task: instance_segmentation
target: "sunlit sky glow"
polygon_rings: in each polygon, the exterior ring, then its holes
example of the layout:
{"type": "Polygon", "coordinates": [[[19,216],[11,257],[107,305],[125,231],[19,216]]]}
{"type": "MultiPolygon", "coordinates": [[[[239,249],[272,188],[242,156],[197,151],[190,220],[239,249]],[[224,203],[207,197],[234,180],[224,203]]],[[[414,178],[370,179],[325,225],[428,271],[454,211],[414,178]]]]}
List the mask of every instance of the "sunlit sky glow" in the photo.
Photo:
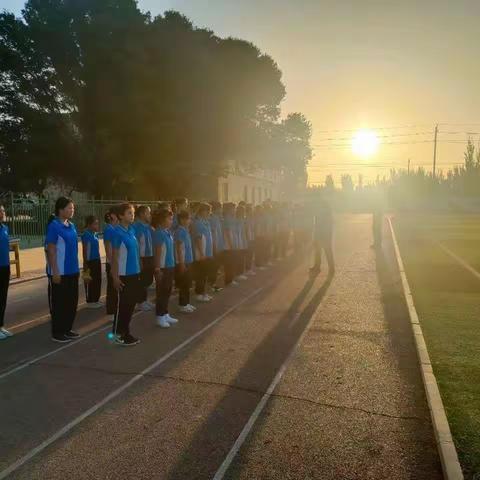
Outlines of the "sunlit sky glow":
{"type": "MultiPolygon", "coordinates": [[[[406,167],[410,157],[412,167],[423,164],[428,168],[432,160],[434,124],[439,123],[461,124],[440,126],[438,161],[440,169],[446,169],[454,163],[462,162],[466,131],[480,132],[480,125],[463,125],[480,122],[480,97],[478,93],[480,62],[476,61],[478,45],[478,22],[480,7],[478,0],[407,0],[400,2],[396,0],[260,0],[140,0],[139,7],[157,14],[169,9],[176,9],[187,15],[199,26],[207,26],[221,36],[235,36],[250,40],[272,56],[282,69],[288,94],[283,106],[283,112],[302,111],[313,122],[315,155],[309,169],[310,183],[322,182],[328,173],[333,173],[336,180],[344,173],[350,173],[356,178],[361,172],[367,181],[388,173],[392,167],[406,167]],[[361,158],[352,151],[352,138],[359,129],[372,130],[380,137],[379,150],[368,158],[361,158]]],[[[23,4],[22,0],[0,0],[1,6],[19,13],[23,4]]]]}

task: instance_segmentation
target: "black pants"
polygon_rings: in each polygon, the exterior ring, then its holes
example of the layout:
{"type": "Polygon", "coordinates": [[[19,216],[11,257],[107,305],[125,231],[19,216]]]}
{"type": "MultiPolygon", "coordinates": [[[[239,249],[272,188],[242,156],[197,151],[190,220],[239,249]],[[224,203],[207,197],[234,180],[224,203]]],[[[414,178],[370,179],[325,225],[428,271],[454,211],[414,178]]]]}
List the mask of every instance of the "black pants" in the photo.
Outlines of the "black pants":
{"type": "Polygon", "coordinates": [[[235,251],[236,263],[236,276],[242,275],[245,273],[246,257],[247,250],[245,249],[241,249],[243,250],[237,250],[235,251]]]}
{"type": "Polygon", "coordinates": [[[106,294],[106,311],[107,315],[114,315],[117,313],[118,303],[118,293],[115,289],[113,284],[113,280],[111,274],[111,267],[109,263],[106,263],[105,268],[106,266],[106,277],[107,281],[106,294]]]}
{"type": "Polygon", "coordinates": [[[223,252],[217,254],[213,257],[207,259],[208,264],[207,283],[212,286],[216,285],[219,270],[222,263],[223,252]]]}
{"type": "Polygon", "coordinates": [[[175,284],[179,291],[179,306],[185,306],[190,304],[190,291],[192,283],[192,273],[190,265],[185,265],[185,270],[181,273],[177,265],[175,272],[175,284]]]}
{"type": "Polygon", "coordinates": [[[130,275],[126,276],[120,276],[120,280],[124,285],[119,292],[115,291],[117,296],[117,307],[115,313],[115,317],[113,325],[113,333],[122,336],[130,333],[130,324],[134,310],[140,296],[141,283],[140,282],[140,275],[130,275]]]}
{"type": "Polygon", "coordinates": [[[175,274],[175,268],[163,268],[162,271],[160,280],[156,284],[156,316],[162,316],[168,314],[168,306],[170,298],[172,292],[173,282],[175,274]]]}
{"type": "Polygon", "coordinates": [[[322,254],[322,250],[324,251],[326,256],[329,269],[329,273],[333,273],[335,271],[335,267],[333,254],[332,241],[332,237],[326,237],[322,238],[316,238],[314,241],[314,245],[315,261],[314,268],[319,270],[321,268],[322,254]]]}
{"type": "Polygon", "coordinates": [[[4,319],[7,302],[7,298],[10,278],[10,265],[6,266],[1,266],[0,269],[0,328],[4,326],[4,319]]]}
{"type": "Polygon", "coordinates": [[[87,303],[94,303],[99,301],[101,293],[101,259],[88,261],[87,260],[86,265],[89,270],[91,278],[91,282],[85,282],[85,287],[86,299],[87,303]]]}
{"type": "Polygon", "coordinates": [[[154,270],[154,257],[142,257],[141,260],[142,268],[140,276],[141,278],[141,292],[139,300],[139,303],[146,301],[148,297],[148,289],[153,282],[154,270]]]}
{"type": "Polygon", "coordinates": [[[50,275],[48,279],[48,293],[49,303],[52,325],[52,336],[61,336],[72,330],[77,310],[79,290],[78,288],[79,278],[79,273],[72,275],[63,275],[59,284],[54,284],[50,275]]]}
{"type": "Polygon", "coordinates": [[[254,241],[249,241],[249,246],[246,252],[246,258],[245,262],[246,268],[247,271],[251,271],[253,269],[254,265],[254,260],[255,246],[254,241]]]}
{"type": "Polygon", "coordinates": [[[205,260],[196,261],[193,266],[194,270],[195,286],[195,293],[198,295],[204,295],[206,291],[206,283],[209,271],[209,265],[210,267],[209,259],[203,259],[205,260]]]}
{"type": "Polygon", "coordinates": [[[235,252],[237,251],[231,250],[227,250],[223,252],[224,268],[224,275],[225,273],[224,281],[225,285],[230,285],[234,279],[235,275],[235,270],[236,266],[235,259],[235,252]]]}
{"type": "Polygon", "coordinates": [[[261,267],[265,265],[265,238],[262,236],[258,236],[255,240],[254,248],[255,252],[254,257],[255,255],[255,263],[256,267],[261,267]]]}

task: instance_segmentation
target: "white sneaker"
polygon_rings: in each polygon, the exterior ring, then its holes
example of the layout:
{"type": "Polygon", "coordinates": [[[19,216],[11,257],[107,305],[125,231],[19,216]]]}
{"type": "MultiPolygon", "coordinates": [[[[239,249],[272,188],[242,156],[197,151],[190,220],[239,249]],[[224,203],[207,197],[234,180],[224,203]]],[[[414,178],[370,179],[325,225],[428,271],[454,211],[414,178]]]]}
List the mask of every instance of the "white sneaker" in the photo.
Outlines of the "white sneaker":
{"type": "Polygon", "coordinates": [[[196,297],[195,297],[197,301],[202,303],[206,303],[210,301],[210,297],[209,297],[206,295],[196,295],[196,297]]]}
{"type": "Polygon", "coordinates": [[[156,319],[156,323],[159,327],[164,328],[168,328],[170,327],[170,323],[168,322],[166,314],[162,316],[157,316],[156,319]]]}
{"type": "Polygon", "coordinates": [[[237,281],[233,280],[230,285],[234,286],[238,286],[239,284],[237,281]]]}
{"type": "Polygon", "coordinates": [[[8,338],[8,336],[4,334],[4,333],[0,331],[0,340],[4,340],[8,338]]]}
{"type": "Polygon", "coordinates": [[[243,275],[241,275],[237,277],[238,279],[243,281],[248,280],[248,277],[247,276],[242,274],[243,275]]]}
{"type": "Polygon", "coordinates": [[[256,272],[252,270],[251,270],[245,273],[247,274],[245,275],[250,276],[256,276],[256,272]]]}
{"type": "Polygon", "coordinates": [[[150,302],[146,301],[144,301],[144,302],[138,305],[139,310],[143,311],[144,312],[152,311],[153,307],[153,306],[150,302]]]}
{"type": "Polygon", "coordinates": [[[189,304],[187,305],[192,311],[196,311],[197,309],[197,307],[193,305],[189,304]]]}
{"type": "Polygon", "coordinates": [[[3,327],[1,328],[0,329],[0,333],[6,336],[7,337],[12,337],[13,335],[14,334],[5,328],[3,327]]]}
{"type": "Polygon", "coordinates": [[[171,325],[178,323],[178,320],[172,317],[168,314],[167,313],[166,318],[167,322],[171,325]]]}
{"type": "Polygon", "coordinates": [[[263,271],[267,270],[266,269],[266,267],[262,266],[257,268],[260,270],[263,271]]]}
{"type": "Polygon", "coordinates": [[[185,306],[179,306],[179,311],[182,313],[192,313],[195,311],[190,307],[192,306],[187,305],[185,306]]]}
{"type": "Polygon", "coordinates": [[[208,294],[205,294],[204,297],[209,301],[213,300],[214,297],[208,294]]]}

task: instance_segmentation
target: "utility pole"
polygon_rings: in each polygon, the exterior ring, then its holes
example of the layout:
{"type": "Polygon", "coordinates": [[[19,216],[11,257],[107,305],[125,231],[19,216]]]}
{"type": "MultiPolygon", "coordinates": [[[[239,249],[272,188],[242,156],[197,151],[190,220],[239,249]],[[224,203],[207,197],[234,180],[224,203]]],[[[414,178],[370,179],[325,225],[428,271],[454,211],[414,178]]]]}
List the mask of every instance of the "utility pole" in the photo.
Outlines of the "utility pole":
{"type": "Polygon", "coordinates": [[[409,157],[408,162],[407,173],[409,176],[410,172],[410,163],[411,161],[409,157]]]}
{"type": "Polygon", "coordinates": [[[438,123],[435,127],[434,140],[434,144],[433,163],[433,179],[435,179],[436,175],[436,165],[437,147],[438,127],[438,123]]]}

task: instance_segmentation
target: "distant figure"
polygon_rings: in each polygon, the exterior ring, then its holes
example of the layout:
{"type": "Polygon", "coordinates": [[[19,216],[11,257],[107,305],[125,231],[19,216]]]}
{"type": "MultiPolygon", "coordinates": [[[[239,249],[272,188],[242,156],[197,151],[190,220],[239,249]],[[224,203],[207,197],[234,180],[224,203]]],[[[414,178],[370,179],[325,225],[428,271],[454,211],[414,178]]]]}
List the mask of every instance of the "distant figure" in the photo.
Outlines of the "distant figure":
{"type": "Polygon", "coordinates": [[[371,248],[377,249],[381,248],[382,244],[383,230],[383,220],[384,216],[383,203],[380,198],[376,198],[373,206],[372,219],[372,223],[373,243],[371,248]]]}
{"type": "Polygon", "coordinates": [[[310,269],[311,273],[316,274],[320,273],[321,269],[322,251],[324,251],[327,259],[329,270],[329,276],[333,276],[335,269],[332,244],[333,230],[333,216],[330,205],[323,199],[319,199],[313,207],[314,227],[314,256],[315,254],[314,266],[310,269]]]}

